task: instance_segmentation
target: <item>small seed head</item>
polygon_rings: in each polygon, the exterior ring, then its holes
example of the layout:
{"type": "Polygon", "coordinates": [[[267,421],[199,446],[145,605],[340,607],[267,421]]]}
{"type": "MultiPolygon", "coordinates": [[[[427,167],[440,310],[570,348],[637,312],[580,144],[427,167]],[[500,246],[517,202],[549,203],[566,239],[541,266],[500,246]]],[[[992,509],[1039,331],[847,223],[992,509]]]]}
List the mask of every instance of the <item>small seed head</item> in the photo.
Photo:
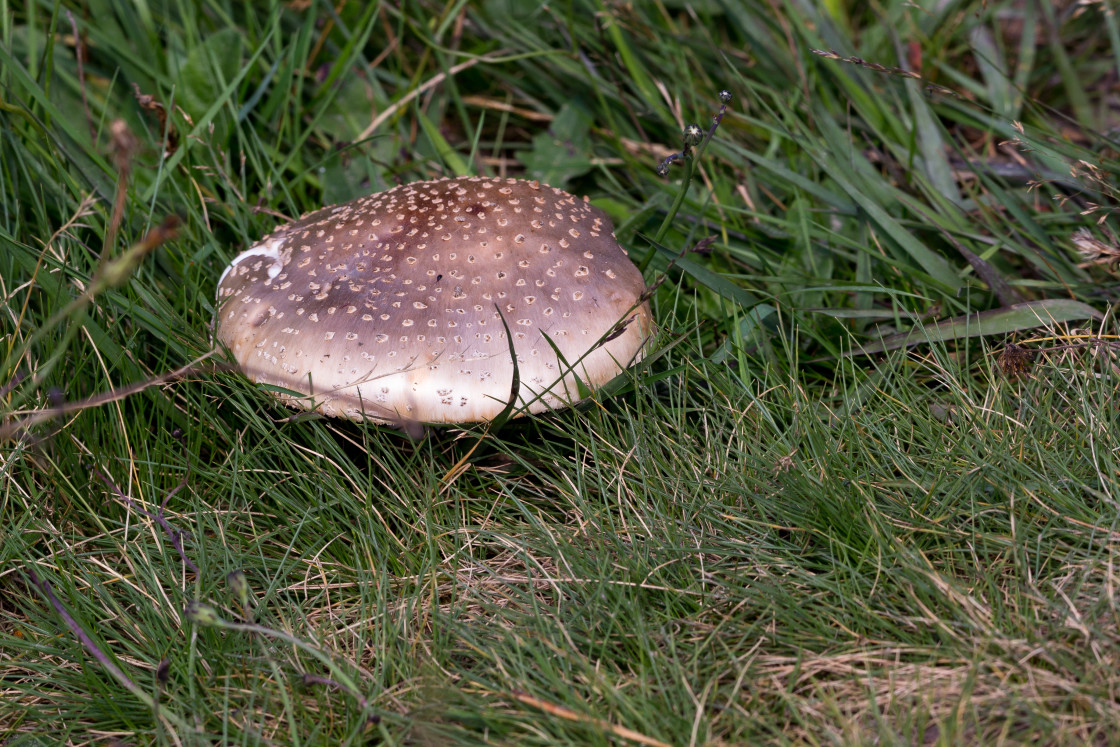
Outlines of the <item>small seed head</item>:
{"type": "Polygon", "coordinates": [[[237,597],[242,607],[247,607],[249,603],[250,586],[246,575],[243,570],[238,569],[232,572],[227,575],[227,583],[230,589],[237,597]]]}
{"type": "Polygon", "coordinates": [[[997,359],[997,363],[1008,378],[1013,379],[1030,372],[1036,354],[1034,350],[1010,343],[1000,354],[997,359]]]}
{"type": "Polygon", "coordinates": [[[669,165],[667,161],[664,161],[659,163],[656,169],[657,176],[663,177],[667,176],[669,172],[669,165]]]}
{"type": "Polygon", "coordinates": [[[193,600],[187,604],[183,614],[186,620],[204,627],[210,627],[221,623],[221,619],[216,610],[212,606],[193,600]]]}
{"type": "Polygon", "coordinates": [[[731,102],[733,97],[730,91],[725,89],[718,92],[718,97],[721,103],[725,105],[731,102]]]}
{"type": "Polygon", "coordinates": [[[695,146],[699,144],[703,136],[703,130],[696,124],[690,124],[685,127],[683,135],[685,144],[688,146],[695,146]]]}

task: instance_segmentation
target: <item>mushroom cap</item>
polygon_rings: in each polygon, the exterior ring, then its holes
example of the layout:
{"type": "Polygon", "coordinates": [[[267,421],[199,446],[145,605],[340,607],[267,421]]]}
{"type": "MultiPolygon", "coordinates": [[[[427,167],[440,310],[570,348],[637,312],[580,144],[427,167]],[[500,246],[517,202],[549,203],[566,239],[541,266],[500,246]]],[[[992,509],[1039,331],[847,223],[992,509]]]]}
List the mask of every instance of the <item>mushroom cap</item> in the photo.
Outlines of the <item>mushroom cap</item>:
{"type": "Polygon", "coordinates": [[[272,233],[236,257],[219,280],[215,337],[227,346],[248,378],[308,396],[278,395],[289,404],[344,418],[392,423],[462,423],[494,419],[510,400],[514,372],[506,329],[512,334],[520,382],[517,405],[533,413],[568,406],[580,399],[577,379],[594,390],[640,357],[653,329],[643,278],[614,237],[609,219],[597,208],[561,190],[518,179],[463,177],[413,183],[312,212],[272,233]]]}

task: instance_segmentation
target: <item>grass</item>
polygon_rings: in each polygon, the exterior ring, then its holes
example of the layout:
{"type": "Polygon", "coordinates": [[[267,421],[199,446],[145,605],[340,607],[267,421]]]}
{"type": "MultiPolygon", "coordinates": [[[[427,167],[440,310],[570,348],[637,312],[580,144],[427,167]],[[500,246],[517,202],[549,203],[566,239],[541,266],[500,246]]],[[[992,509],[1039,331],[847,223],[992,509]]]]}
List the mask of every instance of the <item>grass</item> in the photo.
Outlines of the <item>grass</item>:
{"type": "Polygon", "coordinates": [[[433,3],[0,2],[0,744],[805,744],[1114,743],[1120,723],[1118,326],[1115,82],[1120,70],[1120,20],[1106,3],[706,2],[433,3]],[[485,429],[434,429],[415,442],[388,428],[296,416],[209,354],[215,282],[229,258],[288,216],[414,179],[464,172],[527,176],[589,196],[613,217],[619,237],[656,289],[659,351],[584,407],[485,429]],[[735,96],[682,194],[682,164],[659,178],[656,165],[681,147],[681,126],[711,121],[722,88],[735,96]]]}

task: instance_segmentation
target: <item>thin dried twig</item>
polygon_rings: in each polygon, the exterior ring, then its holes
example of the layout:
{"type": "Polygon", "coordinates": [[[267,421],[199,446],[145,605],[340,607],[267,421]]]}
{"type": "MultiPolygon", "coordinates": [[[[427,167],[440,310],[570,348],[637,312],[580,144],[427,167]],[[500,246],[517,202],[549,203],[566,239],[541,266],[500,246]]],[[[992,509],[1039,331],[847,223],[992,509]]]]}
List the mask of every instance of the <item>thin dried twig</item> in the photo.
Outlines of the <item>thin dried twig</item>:
{"type": "Polygon", "coordinates": [[[81,100],[92,142],[97,141],[97,128],[90,111],[86,89],[86,80],[84,72],[84,64],[85,51],[82,45],[82,41],[76,21],[71,11],[68,8],[65,12],[70,23],[75,45],[75,55],[81,100]]]}
{"type": "Polygon", "coordinates": [[[160,710],[156,700],[127,676],[94,641],[68,611],[54,593],[48,581],[40,578],[30,567],[27,571],[33,584],[46,596],[52,607],[83,646],[119,683],[153,711],[156,716],[175,726],[182,731],[187,731],[187,725],[175,714],[160,710]]]}
{"type": "MultiPolygon", "coordinates": [[[[346,692],[355,698],[364,710],[369,706],[368,699],[363,696],[357,690],[352,690],[345,685],[328,677],[307,673],[302,674],[302,681],[305,686],[320,685],[346,692]]],[[[371,724],[375,724],[381,721],[380,715],[371,712],[367,718],[367,723],[371,724]]]]}
{"type": "Polygon", "coordinates": [[[118,388],[77,401],[60,403],[56,406],[28,412],[24,416],[13,420],[0,426],[0,441],[14,438],[21,432],[32,426],[50,419],[117,401],[155,386],[196,374],[224,371],[237,370],[231,364],[219,363],[202,366],[198,364],[215,354],[217,350],[207,353],[183,367],[138,383],[118,388]]]}
{"type": "Polygon", "coordinates": [[[48,581],[39,578],[33,570],[28,569],[28,573],[32,581],[47,598],[51,605],[63,620],[66,625],[92,656],[125,687],[132,692],[151,704],[149,696],[134,683],[100,648],[71,615],[54,593],[48,581]]]}
{"type": "Polygon", "coordinates": [[[94,466],[94,472],[98,478],[114,491],[118,497],[129,508],[160,524],[185,565],[195,573],[201,575],[198,567],[187,555],[182,544],[183,531],[171,525],[164,515],[165,508],[169,500],[187,484],[189,473],[183,477],[182,481],[166,495],[157,512],[153,513],[142,508],[129,496],[122,491],[120,487],[98,468],[94,466]]]}
{"type": "Polygon", "coordinates": [[[960,98],[960,94],[953,90],[927,81],[922,76],[915,72],[892,66],[887,66],[858,57],[847,57],[831,50],[827,51],[811,48],[811,52],[824,58],[864,67],[875,72],[913,79],[924,83],[927,91],[960,98]]]}
{"type": "Polygon", "coordinates": [[[110,124],[109,129],[113,162],[118,171],[118,177],[112,212],[107,230],[103,251],[103,259],[109,256],[115,243],[121,221],[127,196],[127,189],[131,173],[132,160],[139,147],[139,142],[123,119],[117,119],[110,124]]]}

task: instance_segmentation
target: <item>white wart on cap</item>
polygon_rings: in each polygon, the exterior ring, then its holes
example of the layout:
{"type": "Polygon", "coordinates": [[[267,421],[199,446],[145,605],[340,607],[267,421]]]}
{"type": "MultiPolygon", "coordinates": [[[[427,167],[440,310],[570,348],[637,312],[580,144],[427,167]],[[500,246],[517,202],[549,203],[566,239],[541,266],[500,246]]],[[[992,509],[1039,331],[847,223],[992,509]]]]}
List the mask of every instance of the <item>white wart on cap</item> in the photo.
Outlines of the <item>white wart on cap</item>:
{"type": "Polygon", "coordinates": [[[592,389],[602,385],[640,357],[653,327],[648,303],[641,302],[644,280],[613,236],[611,223],[599,209],[559,189],[516,179],[464,177],[414,183],[313,212],[283,227],[239,255],[219,280],[216,333],[251,380],[303,393],[305,397],[281,396],[291,404],[345,418],[386,422],[463,423],[493,419],[507,406],[514,371],[504,321],[512,335],[520,382],[518,405],[533,413],[567,406],[579,400],[577,378],[592,389]]]}

